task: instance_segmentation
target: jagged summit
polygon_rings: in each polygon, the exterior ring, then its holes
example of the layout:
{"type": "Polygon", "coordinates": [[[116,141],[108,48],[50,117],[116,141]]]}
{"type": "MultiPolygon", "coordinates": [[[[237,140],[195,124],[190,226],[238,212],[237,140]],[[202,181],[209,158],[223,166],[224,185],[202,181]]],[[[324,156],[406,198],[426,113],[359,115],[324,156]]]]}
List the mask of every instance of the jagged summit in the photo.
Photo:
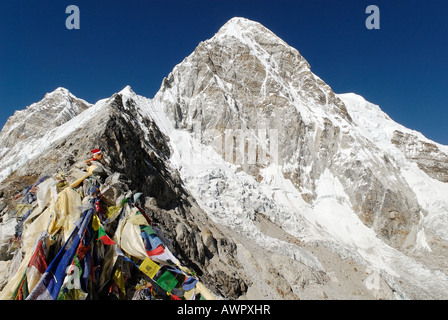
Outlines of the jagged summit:
{"type": "Polygon", "coordinates": [[[262,26],[261,24],[255,21],[242,17],[233,17],[224,24],[221,28],[221,29],[225,27],[230,25],[235,24],[243,26],[255,25],[262,26]]]}
{"type": "Polygon", "coordinates": [[[261,31],[268,31],[268,29],[266,28],[261,24],[255,21],[242,17],[233,17],[222,26],[217,33],[218,34],[226,34],[224,33],[231,34],[238,29],[240,31],[245,30],[249,30],[255,28],[259,29],[261,31]]]}
{"type": "Polygon", "coordinates": [[[136,94],[133,90],[130,85],[126,85],[122,90],[118,92],[118,94],[125,95],[136,95],[136,94]]]}
{"type": "Polygon", "coordinates": [[[234,17],[224,24],[218,31],[213,38],[221,37],[226,36],[233,36],[242,39],[246,36],[259,34],[263,34],[265,36],[270,36],[277,39],[279,41],[283,42],[283,40],[278,37],[270,30],[264,26],[260,23],[246,18],[240,17],[234,17]]]}
{"type": "Polygon", "coordinates": [[[305,60],[296,49],[289,46],[284,40],[279,37],[269,29],[260,23],[255,21],[240,17],[234,17],[224,24],[213,37],[205,42],[217,42],[225,46],[227,46],[225,42],[230,40],[242,42],[260,59],[266,60],[265,63],[269,64],[272,60],[270,56],[272,53],[272,49],[278,49],[279,47],[286,51],[293,51],[295,55],[299,55],[302,60],[305,60]]]}
{"type": "Polygon", "coordinates": [[[58,87],[53,91],[45,94],[45,98],[46,97],[54,95],[72,95],[72,93],[67,89],[63,87],[58,87]]]}
{"type": "Polygon", "coordinates": [[[29,138],[38,138],[50,130],[55,128],[67,122],[92,106],[91,104],[82,99],[78,98],[72,94],[65,88],[60,87],[49,93],[45,94],[41,101],[34,103],[22,110],[15,112],[7,121],[0,133],[0,148],[9,148],[13,146],[20,140],[25,140],[29,138]]]}
{"type": "Polygon", "coordinates": [[[54,90],[45,94],[43,98],[39,102],[33,103],[25,108],[26,109],[16,111],[14,115],[7,120],[11,120],[13,123],[18,118],[26,116],[33,112],[44,110],[48,108],[57,108],[72,107],[74,108],[79,107],[79,104],[83,104],[86,106],[92,105],[82,99],[78,98],[74,95],[67,89],[62,87],[59,87],[54,90]],[[71,102],[73,104],[67,104],[71,102]]]}
{"type": "Polygon", "coordinates": [[[49,107],[56,108],[66,108],[68,113],[69,111],[74,115],[80,113],[93,104],[77,97],[67,89],[63,87],[59,87],[51,92],[46,93],[42,100],[27,107],[29,109],[36,108],[40,110],[44,110],[49,107]]]}

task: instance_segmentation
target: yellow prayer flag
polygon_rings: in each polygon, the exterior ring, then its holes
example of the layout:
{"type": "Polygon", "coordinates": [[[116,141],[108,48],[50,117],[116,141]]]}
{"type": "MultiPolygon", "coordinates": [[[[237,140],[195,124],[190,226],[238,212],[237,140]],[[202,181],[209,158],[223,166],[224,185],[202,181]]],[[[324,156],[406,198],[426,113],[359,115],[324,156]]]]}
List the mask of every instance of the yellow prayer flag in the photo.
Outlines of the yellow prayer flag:
{"type": "MultiPolygon", "coordinates": [[[[69,185],[70,188],[75,188],[79,187],[79,186],[86,178],[90,177],[93,173],[90,172],[80,178],[76,180],[69,185]]],[[[91,169],[90,171],[92,171],[91,169]]]]}
{"type": "Polygon", "coordinates": [[[192,300],[192,298],[195,293],[195,289],[194,288],[188,291],[185,291],[184,296],[185,299],[188,300],[192,300]]]}
{"type": "Polygon", "coordinates": [[[139,269],[149,277],[152,279],[157,273],[160,268],[161,267],[154,262],[148,257],[142,262],[142,263],[139,268],[139,269]]]}
{"type": "Polygon", "coordinates": [[[125,282],[123,273],[121,269],[119,268],[117,268],[113,276],[113,279],[120,291],[120,299],[124,299],[126,296],[125,282]]]}
{"type": "Polygon", "coordinates": [[[101,223],[97,215],[95,213],[93,216],[92,223],[92,227],[94,230],[95,231],[99,230],[99,229],[101,225],[101,223]]]}
{"type": "Polygon", "coordinates": [[[140,214],[137,214],[128,219],[128,221],[135,225],[149,225],[147,221],[144,216],[140,214]]]}
{"type": "Polygon", "coordinates": [[[110,218],[112,216],[122,208],[119,206],[110,206],[108,207],[107,208],[107,217],[110,218]]]}

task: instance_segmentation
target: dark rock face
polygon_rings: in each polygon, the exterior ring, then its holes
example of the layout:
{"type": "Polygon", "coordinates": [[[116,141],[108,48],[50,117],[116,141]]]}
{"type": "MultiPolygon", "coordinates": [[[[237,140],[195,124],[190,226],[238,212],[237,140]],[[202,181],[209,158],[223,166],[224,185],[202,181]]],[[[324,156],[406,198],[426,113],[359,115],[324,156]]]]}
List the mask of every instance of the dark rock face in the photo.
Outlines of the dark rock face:
{"type": "Polygon", "coordinates": [[[150,128],[150,132],[147,136],[136,122],[126,120],[123,116],[124,113],[133,119],[136,115],[135,106],[128,100],[128,111],[124,109],[122,100],[120,95],[116,95],[111,104],[112,113],[106,123],[104,131],[101,136],[95,143],[100,146],[108,156],[109,160],[110,168],[113,172],[118,172],[122,173],[124,177],[133,183],[134,189],[144,193],[144,194],[155,198],[159,207],[164,209],[168,209],[177,207],[180,194],[176,194],[175,186],[180,184],[180,179],[169,174],[164,162],[168,160],[170,153],[166,139],[151,120],[145,119],[143,124],[146,128],[150,128]]]}
{"type": "Polygon", "coordinates": [[[440,150],[436,144],[419,140],[417,136],[405,133],[399,131],[395,131],[391,142],[397,146],[409,160],[411,160],[417,163],[418,167],[431,177],[445,183],[448,182],[448,155],[440,151],[440,150]]]}

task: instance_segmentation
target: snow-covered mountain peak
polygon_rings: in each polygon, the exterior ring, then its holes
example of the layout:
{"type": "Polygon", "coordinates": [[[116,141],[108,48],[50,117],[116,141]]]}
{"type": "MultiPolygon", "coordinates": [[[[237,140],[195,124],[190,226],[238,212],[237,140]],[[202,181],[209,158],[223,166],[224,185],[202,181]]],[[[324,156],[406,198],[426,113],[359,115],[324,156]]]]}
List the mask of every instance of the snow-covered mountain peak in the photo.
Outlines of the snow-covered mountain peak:
{"type": "Polygon", "coordinates": [[[252,54],[261,60],[266,67],[275,69],[276,65],[271,63],[274,61],[270,55],[278,51],[279,48],[286,51],[293,51],[294,55],[300,56],[297,50],[291,47],[284,41],[270,30],[261,24],[257,22],[241,17],[234,17],[221,27],[215,36],[204,42],[226,46],[230,43],[234,45],[235,42],[239,42],[249,48],[252,54]]]}
{"type": "Polygon", "coordinates": [[[352,107],[349,112],[350,114],[354,114],[357,112],[364,112],[366,107],[367,106],[371,112],[374,112],[388,120],[391,120],[389,116],[385,113],[383,112],[379,106],[372,103],[368,101],[362,96],[358,94],[354,93],[343,93],[341,94],[337,94],[338,97],[352,106],[352,107]]]}
{"type": "Polygon", "coordinates": [[[126,85],[122,90],[117,93],[124,96],[133,96],[137,94],[133,91],[133,90],[130,85],[126,85]]]}
{"type": "Polygon", "coordinates": [[[92,105],[86,101],[82,99],[78,98],[67,89],[62,87],[58,87],[53,91],[45,94],[44,98],[40,101],[29,106],[27,109],[45,110],[48,108],[56,109],[59,113],[64,112],[71,114],[71,116],[78,114],[92,105]]]}
{"type": "Polygon", "coordinates": [[[193,53],[176,66],[164,81],[155,99],[165,99],[169,103],[164,103],[168,113],[173,114],[175,119],[181,121],[177,125],[191,127],[193,121],[201,121],[203,126],[211,117],[215,118],[209,126],[224,128],[232,123],[234,128],[282,127],[272,115],[277,112],[284,113],[285,109],[297,113],[309,123],[323,123],[323,117],[350,122],[351,120],[342,101],[336,97],[330,87],[311,71],[309,64],[297,51],[261,24],[244,18],[234,18],[229,21],[210,39],[200,43],[193,53]],[[250,113],[267,113],[263,115],[263,121],[250,113]],[[196,103],[201,98],[203,103],[196,103]]]}
{"type": "Polygon", "coordinates": [[[0,134],[0,140],[4,139],[9,133],[16,132],[16,138],[19,136],[26,138],[32,135],[35,135],[60,125],[66,122],[90,107],[91,104],[82,99],[77,98],[65,88],[59,87],[53,91],[45,94],[42,100],[29,106],[22,110],[15,112],[13,116],[8,119],[0,134]]]}
{"type": "MultiPolygon", "coordinates": [[[[67,89],[62,87],[58,87],[53,91],[46,93],[42,99],[38,102],[33,103],[24,109],[16,111],[13,116],[8,119],[8,122],[18,122],[16,120],[24,117],[28,117],[35,112],[45,111],[46,109],[50,108],[54,110],[70,109],[79,107],[79,104],[82,104],[86,106],[92,105],[82,99],[78,98],[74,95],[67,89]]],[[[9,127],[8,123],[5,127],[9,127]]],[[[78,112],[75,109],[74,112],[78,112]]]]}
{"type": "MultiPolygon", "coordinates": [[[[16,112],[7,121],[0,134],[0,181],[4,179],[8,174],[24,163],[33,156],[37,155],[43,151],[42,142],[42,138],[48,145],[54,137],[53,131],[62,128],[64,124],[75,118],[93,105],[83,100],[78,98],[72,94],[65,88],[60,87],[55,90],[47,94],[38,102],[34,103],[22,110],[16,112]]],[[[69,132],[66,127],[66,132],[69,132]]]]}
{"type": "Polygon", "coordinates": [[[224,24],[221,28],[222,29],[223,29],[232,25],[236,25],[245,26],[255,25],[263,27],[261,24],[255,21],[253,21],[243,17],[233,17],[224,24]]]}
{"type": "Polygon", "coordinates": [[[67,89],[63,87],[58,87],[53,91],[45,94],[45,97],[48,97],[56,95],[64,96],[68,96],[72,95],[73,96],[71,92],[67,89]]]}
{"type": "MultiPolygon", "coordinates": [[[[429,246],[425,239],[433,239],[437,228],[428,223],[423,230],[424,216],[431,205],[415,195],[415,184],[431,189],[439,183],[426,181],[427,174],[443,182],[448,178],[444,170],[448,162],[442,147],[425,140],[391,120],[378,106],[353,93],[337,95],[325,82],[312,72],[309,64],[297,51],[260,24],[243,18],[232,18],[210,39],[203,42],[167,76],[152,103],[156,109],[163,109],[175,130],[170,141],[183,141],[179,151],[173,154],[190,189],[206,205],[213,203],[210,215],[224,222],[239,221],[243,229],[253,227],[252,209],[263,214],[292,234],[307,240],[325,241],[331,238],[347,251],[362,242],[365,246],[355,252],[376,267],[399,263],[383,256],[391,254],[391,248],[416,252],[429,246]],[[252,183],[239,180],[246,174],[260,182],[272,197],[280,201],[285,212],[258,195],[259,202],[245,198],[243,190],[252,183]],[[241,170],[236,178],[222,163],[217,170],[210,163],[218,167],[216,158],[210,156],[210,162],[194,159],[200,166],[189,166],[185,163],[200,154],[203,158],[209,151],[200,152],[196,143],[201,143],[214,149],[224,162],[241,170]],[[185,140],[189,132],[197,141],[185,140]],[[248,211],[241,210],[235,203],[242,203],[248,211]]],[[[439,201],[433,207],[443,218],[446,201],[439,201]]],[[[437,234],[446,235],[446,228],[437,234]]]]}
{"type": "Polygon", "coordinates": [[[219,30],[215,36],[234,36],[239,37],[242,33],[247,32],[271,32],[261,24],[257,22],[241,17],[234,17],[224,24],[219,30]]]}

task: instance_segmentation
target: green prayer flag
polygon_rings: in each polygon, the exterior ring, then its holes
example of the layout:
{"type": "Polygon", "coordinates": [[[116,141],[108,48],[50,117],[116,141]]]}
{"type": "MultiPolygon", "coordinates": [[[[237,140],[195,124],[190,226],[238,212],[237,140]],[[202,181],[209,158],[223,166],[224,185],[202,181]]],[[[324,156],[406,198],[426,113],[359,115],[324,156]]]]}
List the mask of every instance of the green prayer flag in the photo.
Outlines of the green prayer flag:
{"type": "Polygon", "coordinates": [[[144,226],[142,225],[141,224],[140,229],[150,235],[154,234],[156,235],[155,231],[153,230],[151,226],[147,225],[144,226]]]}
{"type": "Polygon", "coordinates": [[[170,293],[172,289],[176,286],[178,282],[175,278],[170,272],[166,271],[157,279],[159,280],[156,281],[158,285],[169,293],[170,293]]]}

